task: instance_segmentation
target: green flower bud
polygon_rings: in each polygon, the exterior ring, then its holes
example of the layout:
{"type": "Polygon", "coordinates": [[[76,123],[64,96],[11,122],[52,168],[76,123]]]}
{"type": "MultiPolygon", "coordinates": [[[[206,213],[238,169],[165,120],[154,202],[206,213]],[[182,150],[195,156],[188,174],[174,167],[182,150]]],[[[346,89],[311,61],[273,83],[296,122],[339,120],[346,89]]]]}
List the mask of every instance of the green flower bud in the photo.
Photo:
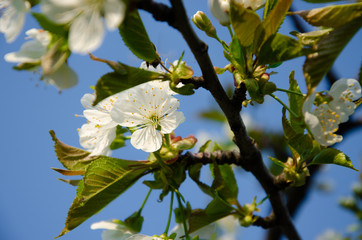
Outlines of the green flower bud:
{"type": "Polygon", "coordinates": [[[172,149],[173,148],[180,150],[186,150],[190,149],[194,147],[197,141],[197,139],[192,135],[189,136],[185,138],[181,139],[181,137],[177,137],[172,139],[171,142],[172,149]]]}
{"type": "Polygon", "coordinates": [[[198,11],[192,18],[192,20],[197,27],[201,30],[205,32],[207,35],[213,38],[217,38],[216,30],[209,19],[206,15],[206,14],[201,11],[198,11]]]}

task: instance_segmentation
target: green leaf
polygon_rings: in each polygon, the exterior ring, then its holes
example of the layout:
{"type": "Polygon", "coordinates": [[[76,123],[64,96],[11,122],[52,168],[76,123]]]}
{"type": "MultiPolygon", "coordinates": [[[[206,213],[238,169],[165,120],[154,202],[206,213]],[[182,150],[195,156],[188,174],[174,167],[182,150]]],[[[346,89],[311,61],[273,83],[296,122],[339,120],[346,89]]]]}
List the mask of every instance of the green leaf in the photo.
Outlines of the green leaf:
{"type": "Polygon", "coordinates": [[[218,220],[227,216],[232,212],[233,208],[226,202],[217,196],[216,198],[211,201],[208,205],[205,210],[201,209],[197,209],[193,210],[189,218],[188,217],[189,228],[189,232],[191,233],[197,230],[218,220]]]}
{"type": "Polygon", "coordinates": [[[242,75],[245,75],[246,64],[245,63],[245,56],[244,49],[241,45],[236,35],[234,35],[232,41],[230,45],[230,49],[231,55],[235,60],[237,64],[233,64],[239,71],[242,75]]]}
{"type": "MultiPolygon", "coordinates": [[[[288,95],[289,103],[289,107],[294,113],[298,115],[296,118],[293,114],[289,113],[289,117],[291,124],[292,128],[298,133],[303,133],[304,131],[304,121],[302,112],[301,112],[304,101],[304,97],[300,95],[292,93],[287,93],[288,95]]],[[[289,90],[297,93],[302,94],[302,93],[297,82],[294,77],[294,71],[292,71],[289,76],[289,90]]]]}
{"type": "Polygon", "coordinates": [[[296,36],[303,45],[311,46],[315,46],[319,41],[331,31],[334,29],[330,28],[325,28],[327,29],[323,29],[309,32],[304,33],[300,33],[296,31],[293,31],[289,33],[293,35],[296,36]]]}
{"type": "Polygon", "coordinates": [[[190,83],[191,84],[185,84],[184,86],[180,87],[176,87],[177,85],[173,82],[171,82],[170,86],[171,90],[172,90],[177,93],[181,95],[190,95],[194,94],[194,90],[192,90],[196,87],[194,85],[190,83]]]}
{"type": "Polygon", "coordinates": [[[277,33],[277,34],[267,40],[263,45],[260,50],[258,57],[259,64],[274,64],[306,55],[312,52],[312,48],[307,48],[299,41],[288,36],[277,33]]]}
{"type": "Polygon", "coordinates": [[[102,157],[100,156],[95,156],[91,157],[89,156],[90,152],[70,146],[58,140],[53,130],[50,130],[49,132],[55,144],[54,147],[55,147],[55,151],[59,161],[61,162],[64,167],[70,170],[79,171],[85,171],[90,164],[96,159],[102,157]]]}
{"type": "Polygon", "coordinates": [[[360,18],[362,15],[362,2],[358,3],[339,5],[335,5],[309,10],[294,12],[297,14],[310,24],[314,26],[320,26],[337,28],[350,22],[357,18],[360,18]]]}
{"type": "Polygon", "coordinates": [[[315,157],[310,164],[334,164],[339,165],[350,168],[354,170],[359,171],[358,170],[354,168],[350,158],[341,151],[333,148],[327,148],[325,149],[324,149],[316,156],[315,157]]]}
{"type": "Polygon", "coordinates": [[[222,180],[220,185],[216,186],[217,191],[222,199],[224,199],[231,204],[237,204],[238,190],[238,186],[236,182],[235,176],[231,165],[226,164],[222,165],[216,165],[218,164],[214,165],[214,175],[222,180]]]}
{"type": "Polygon", "coordinates": [[[348,42],[355,34],[359,30],[362,25],[362,17],[361,17],[331,31],[328,35],[321,39],[316,48],[317,52],[308,55],[303,67],[304,75],[307,83],[307,87],[309,91],[315,88],[323,78],[328,71],[332,67],[335,60],[348,42]]]}
{"type": "Polygon", "coordinates": [[[103,157],[92,162],[88,168],[83,180],[84,185],[78,193],[69,210],[67,219],[64,228],[58,237],[60,237],[78,226],[90,217],[100,211],[108,204],[124,192],[141,177],[143,176],[148,169],[148,166],[139,162],[134,161],[130,161],[107,157],[103,157]]]}
{"type": "Polygon", "coordinates": [[[279,0],[268,15],[265,17],[256,31],[255,36],[253,40],[255,42],[254,45],[254,49],[255,51],[259,49],[266,40],[277,32],[284,19],[285,16],[290,7],[292,0],[279,0]]]}
{"type": "Polygon", "coordinates": [[[102,100],[112,95],[125,90],[146,82],[158,79],[166,79],[167,75],[168,74],[149,71],[143,69],[131,67],[120,63],[117,63],[124,69],[124,73],[122,74],[118,72],[111,72],[104,75],[99,79],[96,85],[96,99],[93,105],[95,105],[102,100]]]}
{"type": "Polygon", "coordinates": [[[284,162],[283,162],[276,158],[269,156],[267,157],[275,164],[283,168],[285,168],[285,166],[284,162]]]}
{"type": "Polygon", "coordinates": [[[199,163],[197,164],[191,165],[188,170],[189,175],[191,178],[199,187],[204,193],[212,197],[214,197],[214,190],[211,189],[211,187],[204,183],[199,180],[200,176],[201,169],[203,165],[201,164],[203,163],[199,163]]]}
{"type": "Polygon", "coordinates": [[[234,30],[235,34],[239,40],[241,45],[245,47],[249,46],[253,43],[255,31],[261,23],[260,17],[253,10],[247,9],[246,9],[239,4],[234,1],[230,1],[230,15],[232,26],[234,30]]]}
{"type": "Polygon", "coordinates": [[[213,140],[209,140],[205,142],[200,148],[198,152],[205,152],[207,148],[208,148],[212,141],[213,140]]]}
{"type": "Polygon", "coordinates": [[[278,0],[267,0],[264,7],[263,19],[265,19],[268,14],[269,14],[276,4],[277,4],[278,0]]]}
{"type": "Polygon", "coordinates": [[[206,119],[211,120],[218,122],[226,122],[226,118],[224,114],[218,110],[214,109],[206,111],[204,111],[199,113],[199,116],[206,119]]]}
{"type": "Polygon", "coordinates": [[[291,125],[291,124],[287,118],[286,115],[286,110],[287,109],[283,108],[282,113],[282,123],[285,139],[289,142],[290,138],[291,139],[298,135],[297,134],[291,125]]]}
{"type": "Polygon", "coordinates": [[[51,33],[58,35],[58,36],[67,37],[68,33],[68,30],[67,30],[65,25],[60,25],[53,22],[43,15],[43,14],[32,12],[33,17],[35,18],[43,30],[49,31],[51,33]]]}
{"type": "Polygon", "coordinates": [[[253,78],[248,78],[244,80],[245,82],[246,87],[250,96],[252,101],[254,101],[258,103],[263,103],[264,101],[264,97],[261,93],[260,91],[258,81],[253,78]]]}
{"type": "Polygon", "coordinates": [[[148,62],[159,61],[160,59],[156,51],[154,46],[150,40],[142,21],[139,14],[137,10],[133,10],[127,14],[125,19],[119,28],[120,33],[124,42],[133,53],[139,58],[144,60],[148,62]]]}
{"type": "Polygon", "coordinates": [[[63,182],[67,183],[73,186],[78,186],[81,181],[82,180],[75,180],[61,179],[59,177],[58,181],[59,180],[63,182]]]}

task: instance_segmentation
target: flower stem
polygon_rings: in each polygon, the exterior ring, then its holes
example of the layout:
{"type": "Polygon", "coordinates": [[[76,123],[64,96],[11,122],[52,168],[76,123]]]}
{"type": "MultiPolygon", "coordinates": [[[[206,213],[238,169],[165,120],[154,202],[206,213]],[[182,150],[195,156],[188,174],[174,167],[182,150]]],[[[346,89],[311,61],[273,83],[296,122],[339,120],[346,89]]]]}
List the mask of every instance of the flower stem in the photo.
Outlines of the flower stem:
{"type": "Polygon", "coordinates": [[[145,205],[145,204],[147,201],[149,197],[152,190],[151,188],[150,188],[141,206],[138,212],[140,215],[142,211],[145,205]]]}
{"type": "Polygon", "coordinates": [[[279,91],[285,92],[297,95],[302,96],[304,97],[305,95],[299,92],[297,92],[290,90],[277,88],[276,90],[279,91]]]}
{"type": "Polygon", "coordinates": [[[182,204],[180,195],[177,193],[179,193],[177,190],[176,195],[178,202],[181,214],[181,216],[184,228],[185,235],[185,239],[187,240],[191,240],[190,235],[189,237],[188,232],[185,216],[184,209],[182,204]]]}
{"type": "Polygon", "coordinates": [[[229,24],[227,27],[229,31],[231,38],[233,38],[233,34],[234,35],[232,30],[229,24]]]}
{"type": "Polygon", "coordinates": [[[276,96],[274,94],[270,93],[269,95],[279,102],[282,106],[286,108],[294,117],[298,118],[298,115],[293,111],[285,104],[276,96]]]}
{"type": "Polygon", "coordinates": [[[167,235],[168,235],[168,232],[170,225],[172,214],[173,203],[174,195],[174,191],[172,191],[171,194],[171,199],[169,213],[167,225],[164,233],[167,235]]]}
{"type": "Polygon", "coordinates": [[[164,137],[165,137],[166,147],[169,147],[171,145],[170,140],[170,135],[169,134],[165,134],[164,137]]]}

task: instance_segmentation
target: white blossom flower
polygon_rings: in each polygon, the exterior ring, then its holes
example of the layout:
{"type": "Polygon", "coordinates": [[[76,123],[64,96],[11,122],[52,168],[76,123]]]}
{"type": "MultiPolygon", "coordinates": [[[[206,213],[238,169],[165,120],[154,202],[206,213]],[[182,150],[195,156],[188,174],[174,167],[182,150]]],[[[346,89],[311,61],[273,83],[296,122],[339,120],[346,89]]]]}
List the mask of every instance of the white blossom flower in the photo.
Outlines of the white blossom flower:
{"type": "MultiPolygon", "coordinates": [[[[15,62],[21,64],[32,64],[35,66],[29,71],[37,71],[40,67],[43,56],[47,53],[47,49],[49,44],[51,40],[51,36],[48,32],[41,29],[34,29],[34,28],[27,31],[26,34],[30,40],[23,44],[18,52],[7,53],[3,58],[8,62],[15,62]]],[[[51,73],[43,74],[42,79],[47,84],[53,85],[60,90],[66,89],[74,86],[78,83],[78,78],[75,72],[65,63],[51,73]]]]}
{"type": "Polygon", "coordinates": [[[7,42],[9,43],[14,41],[21,31],[24,24],[25,18],[25,14],[31,7],[29,2],[24,0],[0,0],[0,11],[3,11],[0,20],[0,32],[4,33],[7,42]]]}
{"type": "Polygon", "coordinates": [[[91,106],[95,99],[95,95],[91,94],[85,94],[81,100],[82,105],[87,109],[82,112],[84,116],[89,122],[85,124],[79,129],[80,145],[91,152],[90,156],[100,155],[104,155],[109,156],[111,153],[110,146],[116,136],[116,132],[117,124],[112,119],[110,113],[113,107],[115,101],[117,100],[118,96],[117,94],[109,97],[100,102],[95,106],[91,106]]]}
{"type": "Polygon", "coordinates": [[[209,0],[209,4],[211,12],[214,16],[220,23],[221,25],[225,25],[225,26],[230,24],[230,20],[229,15],[230,4],[229,0],[209,0]]]}
{"type": "Polygon", "coordinates": [[[111,112],[112,119],[120,125],[126,127],[135,129],[131,137],[131,144],[136,148],[148,152],[153,152],[159,149],[162,144],[162,134],[169,134],[181,123],[185,120],[183,113],[176,111],[179,107],[179,101],[169,94],[168,90],[162,87],[156,87],[151,81],[146,83],[142,84],[128,90],[118,98],[111,112]]]}
{"type": "Polygon", "coordinates": [[[324,146],[329,146],[341,141],[342,141],[343,137],[334,133],[338,130],[338,126],[340,123],[340,117],[338,113],[333,110],[325,103],[323,103],[317,107],[313,110],[312,110],[314,99],[315,101],[316,93],[314,92],[309,96],[307,97],[303,105],[303,109],[302,109],[304,117],[305,122],[308,126],[310,130],[317,142],[324,146]]]}
{"type": "Polygon", "coordinates": [[[104,24],[102,18],[103,14],[108,30],[115,30],[124,20],[126,8],[126,4],[121,0],[43,0],[42,5],[42,10],[45,15],[55,22],[61,24],[70,24],[69,35],[69,46],[72,51],[80,53],[86,53],[94,50],[98,48],[102,42],[104,37],[104,24]]]}
{"type": "MultiPolygon", "coordinates": [[[[225,26],[230,24],[229,12],[230,10],[230,0],[209,0],[209,4],[211,12],[214,16],[220,23],[220,24],[225,26]]],[[[256,10],[264,4],[266,0],[235,0],[235,2],[240,4],[245,8],[251,8],[252,10],[256,10]]]]}
{"type": "Polygon", "coordinates": [[[358,81],[354,79],[346,79],[342,78],[337,81],[332,85],[330,91],[327,93],[334,98],[332,101],[328,103],[329,107],[339,114],[342,123],[348,121],[349,116],[353,114],[356,107],[356,104],[352,102],[361,97],[361,87],[358,81]]]}

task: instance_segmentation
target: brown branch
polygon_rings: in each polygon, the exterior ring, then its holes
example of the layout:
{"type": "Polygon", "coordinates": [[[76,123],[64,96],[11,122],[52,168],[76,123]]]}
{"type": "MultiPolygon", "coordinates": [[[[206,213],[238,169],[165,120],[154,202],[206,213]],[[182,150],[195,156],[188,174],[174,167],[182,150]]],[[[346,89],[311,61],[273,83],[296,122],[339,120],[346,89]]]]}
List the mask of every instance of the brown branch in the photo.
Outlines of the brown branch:
{"type": "Polygon", "coordinates": [[[138,7],[151,13],[156,20],[167,21],[169,25],[175,28],[180,32],[190,48],[198,63],[201,69],[205,83],[204,87],[208,89],[226,116],[229,124],[234,134],[234,141],[240,150],[242,157],[240,157],[240,165],[246,170],[251,172],[258,180],[268,195],[275,214],[277,224],[282,229],[284,233],[289,239],[298,240],[300,237],[293,224],[287,209],[283,201],[282,196],[278,188],[274,183],[274,178],[270,173],[264,164],[262,158],[261,153],[253,141],[248,135],[246,131],[245,126],[240,116],[241,104],[233,104],[222,87],[215,72],[208,53],[208,46],[197,37],[191,26],[184,7],[181,0],[170,0],[172,8],[167,10],[167,6],[148,0],[139,2],[138,7]],[[164,17],[158,10],[158,9],[166,14],[164,17]]]}

